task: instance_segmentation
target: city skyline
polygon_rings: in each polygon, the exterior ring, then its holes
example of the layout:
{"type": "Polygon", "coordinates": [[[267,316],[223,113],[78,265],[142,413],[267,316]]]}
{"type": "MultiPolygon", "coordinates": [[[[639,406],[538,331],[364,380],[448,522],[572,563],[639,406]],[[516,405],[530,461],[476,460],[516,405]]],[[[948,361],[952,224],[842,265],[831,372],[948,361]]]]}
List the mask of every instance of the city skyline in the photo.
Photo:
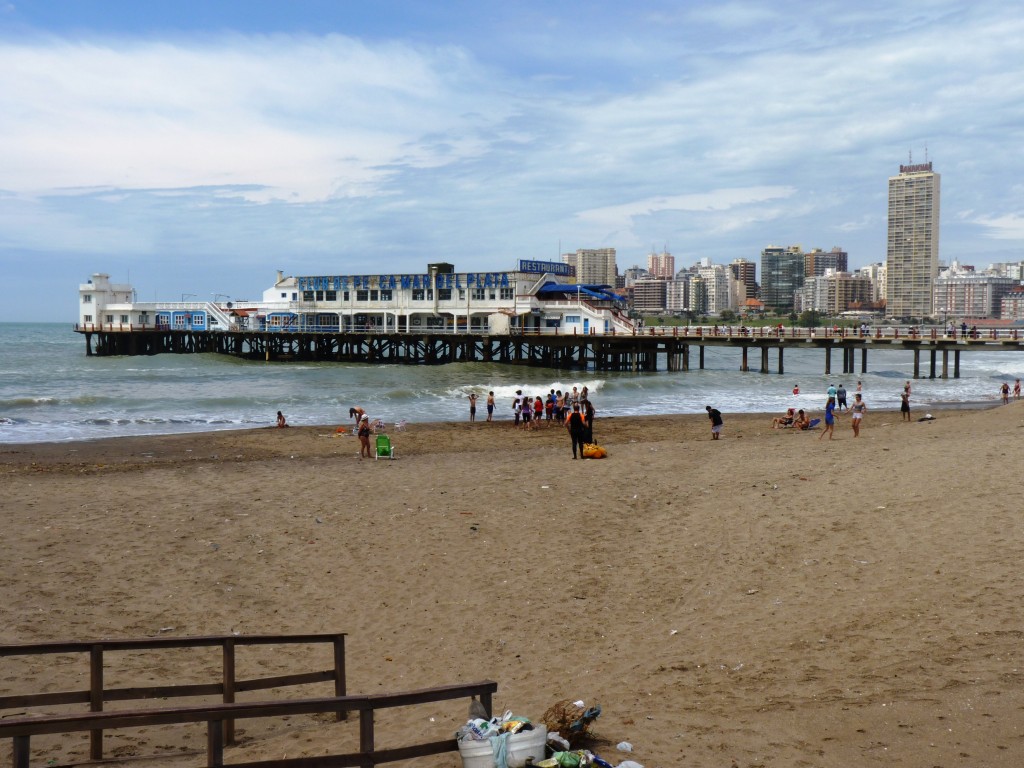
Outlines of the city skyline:
{"type": "Polygon", "coordinates": [[[1019,260],[1024,252],[1024,160],[1011,151],[1024,131],[1024,65],[1018,52],[1024,13],[992,2],[885,4],[796,3],[777,9],[747,2],[551,4],[527,0],[513,6],[453,4],[222,1],[151,6],[118,0],[0,0],[0,263],[18,291],[0,306],[0,320],[65,320],[74,316],[74,288],[96,271],[135,285],[142,300],[193,295],[253,298],[276,274],[421,272],[429,262],[448,261],[465,270],[509,269],[521,258],[558,261],[564,251],[615,248],[620,267],[644,263],[653,243],[666,243],[677,263],[755,261],[768,243],[846,250],[851,270],[886,260],[886,179],[898,164],[933,160],[944,176],[941,261],[979,264],[1019,260]]]}

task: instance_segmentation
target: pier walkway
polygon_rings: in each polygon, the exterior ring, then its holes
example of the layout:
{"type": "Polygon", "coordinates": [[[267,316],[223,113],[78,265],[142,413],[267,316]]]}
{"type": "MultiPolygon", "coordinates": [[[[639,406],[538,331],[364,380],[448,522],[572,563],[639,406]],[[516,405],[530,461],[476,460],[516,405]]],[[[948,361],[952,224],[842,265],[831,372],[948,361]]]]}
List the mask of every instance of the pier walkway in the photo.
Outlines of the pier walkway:
{"type": "Polygon", "coordinates": [[[833,373],[833,352],[840,356],[842,373],[867,373],[869,349],[912,352],[915,378],[922,377],[922,354],[926,354],[927,377],[959,378],[961,353],[973,351],[1019,351],[1024,349],[1024,335],[1019,328],[990,328],[961,334],[936,328],[881,326],[862,331],[857,329],[720,326],[657,326],[638,329],[633,334],[571,334],[550,332],[501,335],[455,330],[384,332],[378,330],[330,331],[257,330],[197,331],[112,324],[74,326],[85,337],[87,356],[217,353],[252,360],[362,362],[380,364],[432,365],[460,362],[491,362],[561,369],[637,372],[657,371],[661,360],[668,371],[689,371],[693,363],[703,370],[706,347],[727,347],[739,351],[739,370],[784,374],[785,349],[820,349],[823,353],[825,375],[833,373]]]}

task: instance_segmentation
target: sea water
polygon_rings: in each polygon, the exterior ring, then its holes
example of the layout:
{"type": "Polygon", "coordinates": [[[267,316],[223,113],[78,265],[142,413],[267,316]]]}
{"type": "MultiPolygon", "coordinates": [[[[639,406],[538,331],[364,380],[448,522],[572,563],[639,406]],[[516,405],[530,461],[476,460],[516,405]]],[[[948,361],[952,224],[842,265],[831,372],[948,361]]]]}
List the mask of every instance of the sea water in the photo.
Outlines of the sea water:
{"type": "MultiPolygon", "coordinates": [[[[44,442],[273,426],[279,409],[293,425],[348,425],[348,408],[358,406],[388,423],[468,419],[469,393],[479,394],[477,420],[485,419],[487,392],[495,392],[497,420],[511,421],[511,403],[517,389],[530,397],[586,385],[600,417],[678,413],[702,413],[709,403],[723,412],[782,412],[789,406],[821,411],[829,383],[844,384],[851,398],[859,380],[869,409],[897,409],[904,382],[913,376],[912,352],[868,349],[868,373],[824,376],[824,351],[786,344],[784,375],[740,371],[740,350],[706,347],[704,370],[698,370],[696,350],[691,351],[689,372],[619,373],[556,370],[487,363],[466,363],[431,366],[246,361],[216,354],[87,357],[84,338],[66,324],[0,323],[0,443],[44,442]],[[799,384],[799,397],[791,392],[799,384]]],[[[997,403],[1001,384],[1024,375],[1024,352],[962,351],[959,378],[912,380],[912,405],[915,416],[935,407],[997,403]]],[[[928,375],[928,354],[921,355],[921,373],[928,375]]],[[[778,354],[773,349],[769,357],[771,370],[777,368],[778,354]]],[[[748,360],[756,367],[760,357],[752,352],[748,360]]],[[[833,370],[843,357],[833,352],[833,370]]]]}

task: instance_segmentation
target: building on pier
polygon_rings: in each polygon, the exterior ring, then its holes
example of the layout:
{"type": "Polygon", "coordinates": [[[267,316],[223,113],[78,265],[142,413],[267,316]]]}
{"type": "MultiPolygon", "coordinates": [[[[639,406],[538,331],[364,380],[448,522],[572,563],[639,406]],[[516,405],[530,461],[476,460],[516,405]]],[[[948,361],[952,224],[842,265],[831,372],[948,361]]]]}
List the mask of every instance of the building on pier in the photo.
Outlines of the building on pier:
{"type": "Polygon", "coordinates": [[[285,276],[281,271],[260,301],[240,303],[194,302],[137,302],[130,285],[111,285],[108,275],[99,273],[79,287],[80,327],[100,330],[145,328],[188,331],[231,331],[236,330],[340,333],[349,332],[411,333],[420,331],[447,332],[463,331],[487,334],[539,333],[596,334],[633,332],[623,301],[607,284],[576,283],[572,268],[564,263],[522,260],[515,270],[500,272],[456,272],[451,264],[438,263],[417,274],[333,275],[285,276]]]}

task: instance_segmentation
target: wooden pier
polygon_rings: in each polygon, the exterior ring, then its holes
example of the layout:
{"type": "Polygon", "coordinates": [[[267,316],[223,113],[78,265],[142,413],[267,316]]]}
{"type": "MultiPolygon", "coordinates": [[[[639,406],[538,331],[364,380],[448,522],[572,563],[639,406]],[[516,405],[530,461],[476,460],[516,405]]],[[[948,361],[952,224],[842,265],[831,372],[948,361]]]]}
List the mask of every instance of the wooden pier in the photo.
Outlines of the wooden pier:
{"type": "Polygon", "coordinates": [[[863,333],[848,329],[806,329],[687,327],[656,327],[630,334],[533,334],[495,335],[460,332],[381,333],[377,332],[191,331],[114,325],[75,327],[85,337],[87,356],[217,353],[251,360],[357,362],[378,364],[433,365],[461,362],[490,362],[548,368],[630,372],[657,372],[661,358],[667,371],[688,371],[694,363],[703,370],[706,347],[733,348],[739,353],[739,370],[783,374],[786,349],[820,349],[823,353],[825,375],[833,374],[833,353],[840,356],[842,374],[867,373],[869,350],[903,350],[913,353],[915,379],[926,369],[929,378],[959,378],[961,351],[1020,351],[1024,345],[1019,329],[990,329],[966,336],[946,335],[940,330],[919,331],[888,327],[863,333]]]}

